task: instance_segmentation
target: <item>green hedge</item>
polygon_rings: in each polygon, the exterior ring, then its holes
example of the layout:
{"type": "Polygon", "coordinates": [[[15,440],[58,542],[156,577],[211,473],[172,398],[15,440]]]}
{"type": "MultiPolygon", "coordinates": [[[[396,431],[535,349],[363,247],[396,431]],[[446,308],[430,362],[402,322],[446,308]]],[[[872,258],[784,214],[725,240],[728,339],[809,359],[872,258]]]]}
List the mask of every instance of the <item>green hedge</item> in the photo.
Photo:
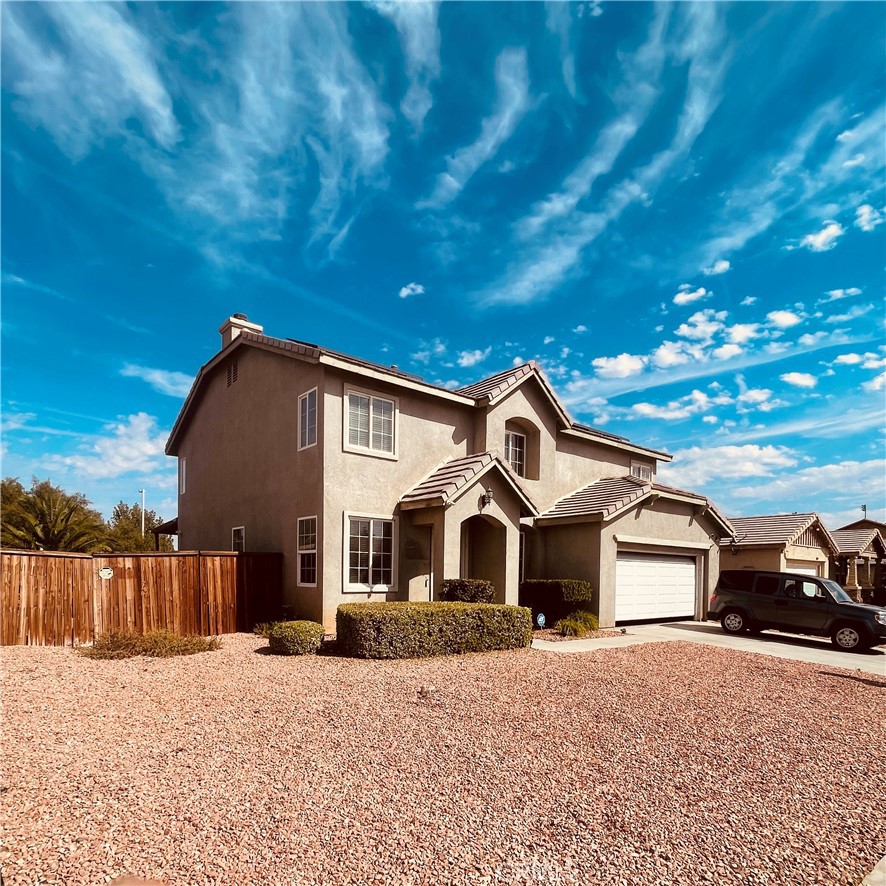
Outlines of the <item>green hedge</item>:
{"type": "Polygon", "coordinates": [[[468,579],[447,579],[443,581],[442,592],[442,600],[448,602],[481,603],[492,603],[494,599],[494,584],[490,581],[483,579],[468,579]]]}
{"type": "Polygon", "coordinates": [[[267,635],[271,652],[275,654],[286,655],[299,655],[315,653],[320,648],[325,631],[321,624],[310,621],[299,620],[273,623],[270,628],[267,635]]]}
{"type": "Polygon", "coordinates": [[[339,605],[336,618],[338,648],[344,655],[361,658],[393,659],[423,657],[520,648],[530,645],[532,629],[531,614],[526,608],[505,605],[450,602],[377,602],[339,605]]]}
{"type": "Polygon", "coordinates": [[[567,617],[577,609],[590,611],[593,607],[594,591],[592,586],[588,581],[573,579],[533,579],[522,582],[519,591],[519,604],[532,610],[533,622],[540,612],[545,614],[547,626],[556,621],[567,617]]]}

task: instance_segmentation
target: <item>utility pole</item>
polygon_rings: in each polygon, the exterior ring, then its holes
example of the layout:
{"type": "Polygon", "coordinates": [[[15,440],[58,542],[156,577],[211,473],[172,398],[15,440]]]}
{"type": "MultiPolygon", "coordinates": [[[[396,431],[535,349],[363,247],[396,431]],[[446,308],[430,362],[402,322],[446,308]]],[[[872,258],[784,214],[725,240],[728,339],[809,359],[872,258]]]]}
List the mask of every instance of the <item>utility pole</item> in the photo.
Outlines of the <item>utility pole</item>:
{"type": "Polygon", "coordinates": [[[145,528],[145,489],[141,488],[139,491],[142,497],[141,506],[141,534],[144,538],[145,528]]]}

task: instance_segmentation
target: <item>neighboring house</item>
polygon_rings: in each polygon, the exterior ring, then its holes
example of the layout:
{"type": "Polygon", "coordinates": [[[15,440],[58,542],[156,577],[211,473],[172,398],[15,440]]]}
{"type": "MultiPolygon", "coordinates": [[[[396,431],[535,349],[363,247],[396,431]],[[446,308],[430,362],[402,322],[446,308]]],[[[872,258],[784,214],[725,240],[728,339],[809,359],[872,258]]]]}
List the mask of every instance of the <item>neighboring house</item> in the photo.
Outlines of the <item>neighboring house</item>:
{"type": "Polygon", "coordinates": [[[524,577],[581,578],[598,588],[601,623],[663,615],[703,618],[718,570],[720,536],[733,534],[730,525],[704,497],[655,484],[656,467],[671,456],[573,421],[537,364],[528,363],[455,391],[432,385],[413,375],[299,341],[270,337],[240,314],[221,325],[222,350],[201,368],[170,435],[166,452],[179,458],[179,548],[283,551],[285,559],[285,593],[296,614],[334,626],[337,605],[362,600],[425,600],[438,598],[445,578],[474,577],[493,580],[499,602],[517,603],[519,582],[524,577]]]}
{"type": "Polygon", "coordinates": [[[886,542],[878,529],[870,526],[862,528],[850,528],[837,530],[831,533],[837,550],[833,558],[833,577],[850,593],[857,597],[862,596],[866,599],[873,596],[872,591],[886,586],[886,542]]]}
{"type": "Polygon", "coordinates": [[[734,538],[721,540],[720,569],[751,568],[778,571],[787,571],[829,578],[829,562],[837,550],[832,537],[816,513],[803,513],[729,518],[734,531],[734,538]]]}

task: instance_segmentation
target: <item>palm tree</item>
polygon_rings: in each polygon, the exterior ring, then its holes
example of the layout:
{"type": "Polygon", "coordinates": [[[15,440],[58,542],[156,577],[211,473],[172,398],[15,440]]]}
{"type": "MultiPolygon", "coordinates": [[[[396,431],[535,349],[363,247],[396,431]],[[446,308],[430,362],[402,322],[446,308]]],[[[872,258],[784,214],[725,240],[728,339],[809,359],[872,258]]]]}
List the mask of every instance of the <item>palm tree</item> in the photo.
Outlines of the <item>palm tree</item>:
{"type": "Polygon", "coordinates": [[[18,481],[7,478],[3,482],[2,543],[4,547],[55,551],[92,552],[105,543],[106,527],[99,513],[92,509],[88,500],[80,493],[69,494],[54,486],[47,480],[38,482],[34,479],[30,490],[26,491],[18,481]]]}

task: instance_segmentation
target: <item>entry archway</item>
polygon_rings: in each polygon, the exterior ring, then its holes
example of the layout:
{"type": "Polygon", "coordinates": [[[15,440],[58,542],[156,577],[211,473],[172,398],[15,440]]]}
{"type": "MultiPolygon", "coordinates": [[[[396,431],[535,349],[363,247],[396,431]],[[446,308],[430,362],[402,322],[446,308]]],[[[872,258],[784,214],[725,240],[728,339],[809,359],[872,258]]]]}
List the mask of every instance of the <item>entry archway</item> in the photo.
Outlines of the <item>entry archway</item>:
{"type": "Polygon", "coordinates": [[[492,582],[495,588],[495,602],[503,603],[505,599],[507,547],[507,531],[505,525],[493,517],[482,515],[474,515],[461,523],[461,577],[486,579],[492,582]]]}

